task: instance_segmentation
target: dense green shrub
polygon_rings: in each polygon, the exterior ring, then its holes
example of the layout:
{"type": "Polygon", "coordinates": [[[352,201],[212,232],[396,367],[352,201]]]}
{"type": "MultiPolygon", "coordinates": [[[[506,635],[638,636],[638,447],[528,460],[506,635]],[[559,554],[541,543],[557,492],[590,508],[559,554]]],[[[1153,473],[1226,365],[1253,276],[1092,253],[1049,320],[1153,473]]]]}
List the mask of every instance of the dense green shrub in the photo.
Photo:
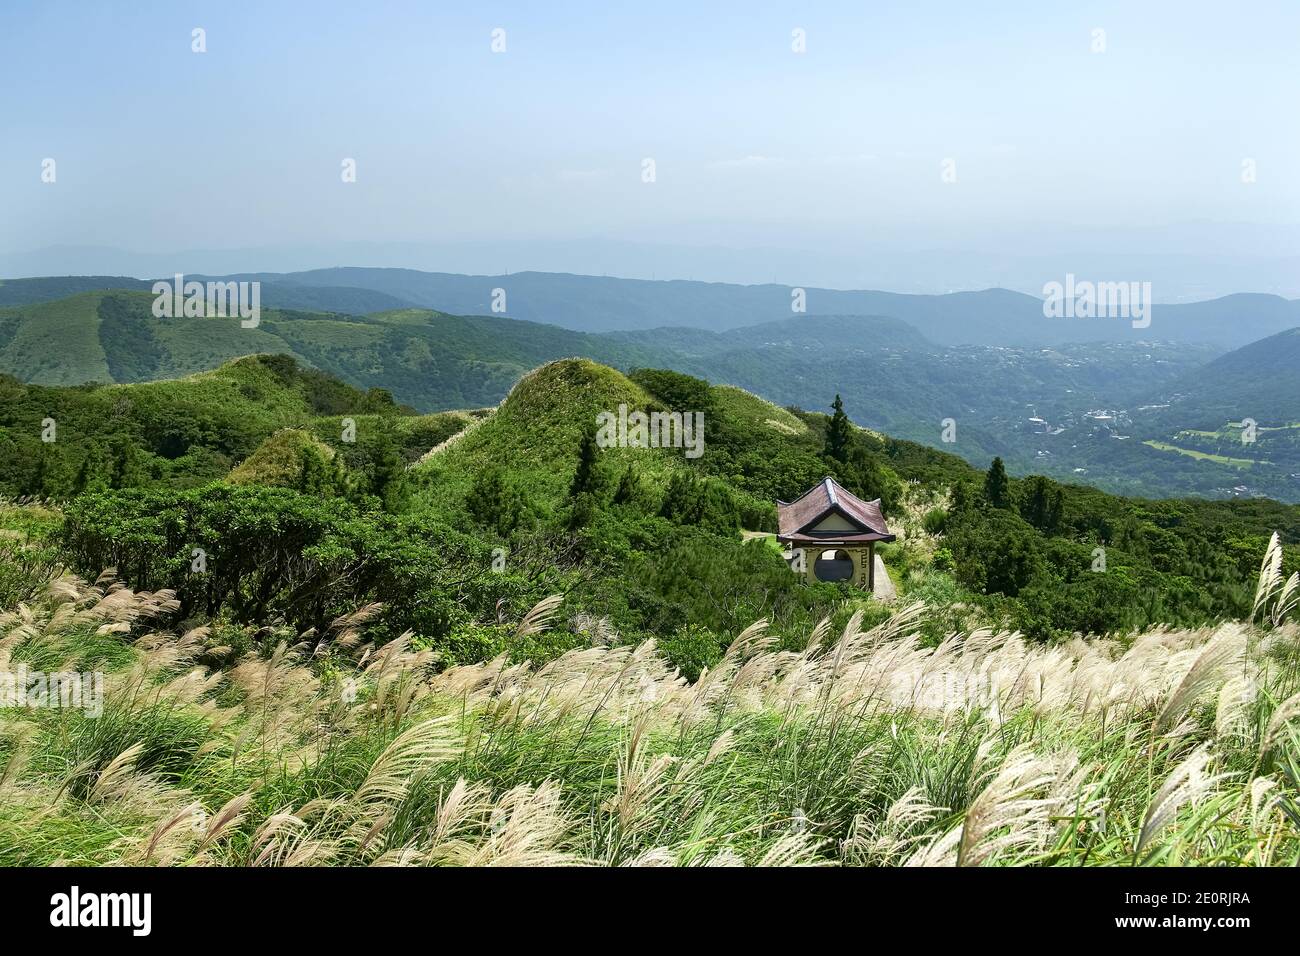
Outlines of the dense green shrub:
{"type": "Polygon", "coordinates": [[[659,641],[658,646],[661,653],[689,681],[696,681],[704,669],[714,667],[722,657],[723,643],[717,635],[702,627],[688,624],[683,626],[659,641]]]}
{"type": "Polygon", "coordinates": [[[927,511],[923,518],[922,524],[924,529],[928,534],[935,535],[939,535],[943,533],[947,524],[948,514],[946,510],[936,507],[927,511]]]}
{"type": "Polygon", "coordinates": [[[532,592],[533,586],[504,572],[493,572],[490,547],[426,515],[398,516],[361,510],[346,502],[320,499],[285,489],[215,485],[192,491],[138,490],[82,496],[68,508],[61,541],[75,568],[91,576],[110,566],[135,587],[152,590],[173,588],[181,602],[181,615],[228,613],[235,621],[258,622],[281,618],[301,630],[326,628],[331,620],[373,600],[386,603],[380,634],[395,634],[409,628],[426,637],[441,638],[475,613],[489,611],[497,600],[532,592]]]}

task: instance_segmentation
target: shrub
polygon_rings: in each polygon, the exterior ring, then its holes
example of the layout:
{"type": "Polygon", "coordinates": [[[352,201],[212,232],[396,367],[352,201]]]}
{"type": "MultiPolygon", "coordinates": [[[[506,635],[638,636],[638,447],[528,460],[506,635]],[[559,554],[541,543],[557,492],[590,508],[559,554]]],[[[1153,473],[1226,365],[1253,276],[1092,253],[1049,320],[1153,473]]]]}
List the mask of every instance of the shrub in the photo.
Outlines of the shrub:
{"type": "Polygon", "coordinates": [[[719,637],[705,628],[692,624],[681,627],[669,636],[660,640],[658,646],[661,653],[689,681],[696,681],[704,669],[714,667],[722,657],[723,647],[719,637]]]}
{"type": "Polygon", "coordinates": [[[948,512],[944,509],[936,507],[929,510],[925,513],[922,523],[924,530],[931,535],[938,535],[943,534],[947,526],[948,512]]]}
{"type": "Polygon", "coordinates": [[[409,628],[426,637],[442,637],[474,614],[491,611],[497,599],[526,591],[529,585],[507,573],[493,573],[490,547],[426,515],[399,516],[363,511],[346,502],[303,495],[287,489],[214,485],[188,491],[136,490],[84,496],[69,506],[61,539],[75,569],[91,578],[109,566],[134,587],[150,590],[174,589],[181,604],[180,615],[227,613],[236,623],[262,623],[281,618],[301,630],[313,628],[323,632],[333,618],[374,600],[385,603],[381,633],[391,637],[409,628]]]}

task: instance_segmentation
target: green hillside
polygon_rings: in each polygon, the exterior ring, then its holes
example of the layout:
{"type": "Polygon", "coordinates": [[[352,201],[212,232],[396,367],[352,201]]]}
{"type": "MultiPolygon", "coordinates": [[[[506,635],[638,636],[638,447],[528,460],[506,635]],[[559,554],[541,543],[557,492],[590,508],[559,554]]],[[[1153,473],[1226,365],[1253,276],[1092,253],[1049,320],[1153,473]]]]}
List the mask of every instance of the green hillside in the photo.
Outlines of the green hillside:
{"type": "MultiPolygon", "coordinates": [[[[1292,690],[1294,649],[1236,623],[1251,618],[1260,560],[1275,529],[1284,543],[1267,566],[1266,610],[1281,622],[1282,580],[1300,566],[1300,509],[1269,502],[1152,502],[969,466],[957,457],[665,369],[624,373],[585,359],[564,359],[527,372],[497,409],[421,417],[283,357],[251,356],[198,376],[156,383],[68,388],[4,383],[5,411],[55,408],[73,434],[46,447],[47,458],[103,444],[122,452],[83,489],[50,489],[43,505],[0,505],[0,608],[10,609],[5,658],[32,668],[111,671],[115,681],[99,721],[60,708],[33,711],[17,744],[4,737],[6,799],[0,802],[0,858],[32,862],[156,861],[158,822],[105,795],[117,760],[156,787],[187,787],[180,804],[219,807],[247,792],[250,820],[364,789],[388,754],[424,747],[433,730],[465,736],[453,772],[509,783],[558,779],[600,833],[615,825],[616,773],[717,773],[718,808],[672,839],[694,846],[707,825],[731,846],[738,831],[760,833],[777,808],[748,809],[775,781],[827,836],[828,859],[877,851],[842,849],[860,813],[881,812],[916,786],[938,801],[949,772],[1023,736],[1099,746],[1109,762],[1095,771],[1123,806],[1145,804],[1183,758],[1164,749],[1194,733],[1237,748],[1229,759],[1250,767],[1277,700],[1292,690]],[[898,596],[888,605],[844,583],[805,583],[770,542],[776,498],[789,499],[828,474],[863,498],[880,497],[896,541],[879,549],[898,596]],[[703,453],[690,459],[681,448],[600,447],[591,437],[596,416],[619,406],[705,415],[703,453]],[[996,714],[982,701],[917,699],[911,667],[934,668],[980,687],[997,678],[996,714]],[[873,811],[862,801],[862,757],[884,742],[892,795],[873,811]],[[1255,646],[1249,670],[1275,682],[1248,700],[1237,685],[1204,683],[1241,674],[1237,644],[1255,646]],[[682,756],[648,763],[631,749],[649,714],[673,718],[641,739],[682,756]],[[1235,731],[1228,690],[1262,725],[1235,731]]],[[[338,836],[320,857],[371,862],[409,850],[413,837],[399,829],[371,853],[328,810],[299,817],[338,836]]],[[[1070,845],[1080,859],[1133,862],[1128,831],[1114,846],[1070,845]]],[[[248,862],[245,831],[202,852],[248,862]]],[[[657,834],[634,845],[658,844],[680,814],[657,802],[657,834]]],[[[1217,835],[1204,849],[1221,862],[1225,845],[1217,835]]],[[[433,806],[456,784],[440,777],[433,806]]]]}
{"type": "Polygon", "coordinates": [[[1226,422],[1252,418],[1261,425],[1280,426],[1300,421],[1300,336],[1300,328],[1292,328],[1218,357],[1193,373],[1181,377],[1170,383],[1164,394],[1169,396],[1170,407],[1160,412],[1159,423],[1194,429],[1217,429],[1226,422]]]}
{"type": "Polygon", "coordinates": [[[183,379],[135,384],[67,387],[28,385],[0,375],[0,494],[61,497],[96,488],[145,486],[157,483],[187,488],[225,475],[278,429],[308,427],[328,430],[338,442],[342,433],[336,416],[352,414],[359,420],[355,447],[363,448],[381,428],[371,422],[394,422],[385,428],[399,450],[414,441],[416,455],[465,425],[464,415],[420,416],[398,407],[383,390],[361,391],[314,370],[301,368],[289,356],[249,356],[183,379]]]}
{"type": "Polygon", "coordinates": [[[237,484],[300,488],[312,480],[311,469],[315,467],[324,473],[319,480],[324,481],[335,459],[335,453],[330,446],[306,430],[287,428],[276,432],[264,440],[250,456],[238,464],[227,477],[230,482],[237,484]]]}
{"type": "MultiPolygon", "coordinates": [[[[525,377],[498,411],[413,470],[415,507],[455,516],[452,523],[473,525],[482,519],[474,504],[487,499],[486,512],[508,516],[494,531],[508,539],[572,520],[572,486],[584,435],[598,412],[626,403],[633,409],[703,408],[707,421],[705,454],[692,463],[678,451],[610,449],[600,452],[604,502],[617,501],[627,473],[649,507],[670,499],[672,485],[692,479],[716,491],[721,504],[697,506],[691,524],[771,529],[773,500],[793,498],[828,473],[864,497],[883,497],[891,514],[942,489],[981,485],[985,477],[956,457],[907,442],[858,430],[849,463],[829,462],[822,452],[827,416],[784,410],[734,387],[710,385],[672,372],[636,372],[629,378],[593,363],[573,360],[551,364],[525,377]]],[[[1067,627],[1071,616],[1086,628],[1113,628],[1118,621],[1205,613],[1209,607],[1240,608],[1254,570],[1247,541],[1260,548],[1267,528],[1285,528],[1290,536],[1300,536],[1300,509],[1265,502],[1234,504],[1137,501],[1037,478],[1011,481],[1011,503],[1005,512],[952,511],[943,559],[960,584],[988,597],[972,599],[991,613],[1011,613],[1031,632],[1067,627]],[[1093,547],[1106,544],[1112,575],[1091,575],[1093,547]]],[[[610,560],[625,568],[640,548],[629,543],[627,527],[598,511],[586,528],[610,560]]],[[[907,548],[897,554],[903,579],[913,588],[939,587],[926,561],[914,568],[907,548]]],[[[676,561],[707,581],[711,576],[686,549],[673,549],[676,561]]],[[[978,489],[958,497],[979,497],[978,489]]]]}
{"type": "MultiPolygon", "coordinates": [[[[339,573],[341,592],[327,600],[296,578],[278,610],[301,627],[319,626],[331,607],[379,599],[376,581],[460,579],[457,589],[427,593],[413,582],[387,618],[394,634],[413,627],[461,658],[488,635],[456,628],[490,611],[497,599],[534,600],[562,584],[573,607],[610,620],[618,631],[668,639],[692,621],[719,634],[762,616],[795,630],[854,595],[801,587],[767,545],[743,546],[740,533],[773,531],[776,500],[790,500],[829,474],[863,499],[879,498],[910,544],[884,549],[901,589],[918,597],[940,591],[975,615],[1043,636],[1076,630],[1110,631],[1160,621],[1196,622],[1245,612],[1258,554],[1272,529],[1300,541],[1300,510],[1271,503],[1153,502],[1121,498],[1040,478],[1011,479],[991,498],[985,475],[953,455],[859,428],[832,454],[826,415],[779,408],[743,390],[664,370],[638,370],[629,376],[584,358],[552,362],[525,375],[495,411],[418,416],[402,410],[382,391],[364,393],[282,356],[242,358],[211,373],[158,383],[72,388],[4,384],[5,492],[69,500],[77,561],[88,573],[96,561],[131,566],[144,588],[175,587],[214,612],[241,593],[243,574],[201,597],[172,572],[195,534],[229,554],[219,535],[252,535],[249,560],[284,538],[289,554],[307,549],[325,562],[309,574],[339,573]],[[698,458],[682,448],[601,447],[595,443],[597,416],[622,406],[648,412],[700,413],[705,425],[698,458]],[[520,557],[503,578],[484,570],[493,546],[520,557]],[[1108,549],[1109,573],[1092,574],[1093,549],[1108,549]],[[40,442],[43,418],[58,422],[57,441],[40,442]]],[[[282,591],[265,583],[253,602],[266,611],[282,591]]]]}
{"type": "Polygon", "coordinates": [[[1300,378],[1294,372],[1300,362],[1300,328],[1279,333],[1214,359],[1199,369],[1178,376],[1159,387],[1145,392],[1141,410],[1134,415],[1130,431],[1143,442],[1118,462],[1105,457],[1098,463],[1120,477],[1132,470],[1140,454],[1153,459],[1174,475],[1200,472],[1203,488],[1212,475],[1222,490],[1233,489],[1236,494],[1267,495],[1284,500],[1300,499],[1300,378]]]}
{"type": "Polygon", "coordinates": [[[209,370],[238,356],[261,352],[293,354],[290,344],[265,327],[242,329],[237,319],[155,319],[151,311],[154,296],[146,292],[88,292],[36,305],[0,309],[0,372],[34,384],[126,383],[178,377],[209,370]]]}
{"type": "Polygon", "coordinates": [[[101,293],[83,293],[74,296],[17,309],[0,310],[0,371],[33,383],[59,385],[115,381],[99,333],[99,307],[104,297],[101,293]]]}
{"type": "Polygon", "coordinates": [[[34,384],[126,383],[177,377],[211,369],[238,356],[254,353],[286,354],[362,388],[383,387],[402,403],[429,410],[479,407],[497,403],[524,372],[543,362],[568,355],[584,355],[600,360],[642,365],[651,357],[651,350],[543,325],[490,316],[452,316],[427,310],[405,309],[364,316],[265,309],[256,328],[245,328],[234,318],[155,318],[152,313],[153,295],[141,292],[87,292],[50,302],[0,309],[0,371],[34,384]]]}
{"type": "Polygon", "coordinates": [[[1222,429],[1248,405],[1260,426],[1300,423],[1300,399],[1285,372],[1294,338],[1283,334],[1201,370],[1218,353],[1210,348],[1171,344],[1076,344],[1050,348],[945,347],[934,343],[903,322],[886,316],[802,315],[723,332],[676,328],[594,335],[497,316],[459,316],[409,307],[365,316],[266,309],[257,328],[245,329],[234,319],[156,319],[148,292],[86,292],[51,302],[0,309],[0,369],[28,383],[68,385],[91,381],[137,382],[195,374],[250,352],[285,354],[361,389],[384,388],[400,403],[426,412],[495,406],[529,369],[563,357],[581,357],[623,369],[663,367],[738,387],[782,404],[824,409],[835,394],[844,396],[858,424],[882,433],[943,448],[982,468],[996,455],[1016,474],[1040,472],[1061,480],[1084,481],[1127,495],[1220,497],[1268,495],[1283,500],[1300,500],[1300,458],[1294,445],[1300,431],[1261,432],[1260,454],[1232,454],[1231,438],[1188,441],[1186,431],[1222,429]],[[945,442],[943,422],[955,421],[954,443],[945,442]]]}

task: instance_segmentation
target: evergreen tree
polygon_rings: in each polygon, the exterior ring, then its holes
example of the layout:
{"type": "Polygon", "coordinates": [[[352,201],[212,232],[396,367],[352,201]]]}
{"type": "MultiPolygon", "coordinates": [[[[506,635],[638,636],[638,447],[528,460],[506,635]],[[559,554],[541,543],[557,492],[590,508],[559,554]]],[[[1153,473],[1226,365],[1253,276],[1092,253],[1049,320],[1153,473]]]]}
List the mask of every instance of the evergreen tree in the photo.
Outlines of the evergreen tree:
{"type": "Polygon", "coordinates": [[[887,511],[893,508],[901,492],[901,487],[895,475],[879,463],[877,459],[870,451],[861,436],[854,435],[848,454],[849,469],[836,476],[844,487],[865,500],[881,499],[882,505],[887,511]]]}
{"type": "Polygon", "coordinates": [[[613,503],[621,505],[629,504],[640,499],[642,490],[641,481],[630,462],[621,476],[613,497],[613,503]]]}
{"type": "Polygon", "coordinates": [[[661,504],[660,516],[678,523],[692,523],[698,519],[702,509],[700,499],[697,479],[689,471],[679,470],[673,473],[661,504]]]}
{"type": "Polygon", "coordinates": [[[1027,480],[1027,488],[1020,510],[1022,517],[1042,533],[1049,535],[1055,534],[1059,526],[1063,501],[1061,490],[1050,480],[1041,476],[1035,476],[1027,480]]]}
{"type": "Polygon", "coordinates": [[[578,465],[569,488],[569,497],[575,499],[583,494],[596,494],[601,484],[597,459],[599,452],[594,431],[586,431],[583,436],[579,451],[578,465]]]}
{"type": "Polygon", "coordinates": [[[330,496],[334,493],[334,475],[329,465],[315,449],[307,447],[300,451],[300,467],[295,489],[307,494],[330,496]]]}
{"type": "Polygon", "coordinates": [[[405,504],[407,492],[405,463],[398,452],[389,432],[384,431],[377,438],[375,448],[372,454],[370,493],[380,499],[386,512],[391,513],[401,511],[405,504]]]}
{"type": "Polygon", "coordinates": [[[466,503],[467,510],[478,523],[494,531],[505,538],[522,522],[524,515],[524,502],[516,490],[510,485],[502,471],[496,467],[491,467],[479,472],[475,479],[466,503]]]}
{"type": "Polygon", "coordinates": [[[570,530],[575,530],[590,524],[598,510],[598,503],[595,497],[590,493],[585,492],[572,499],[568,514],[568,526],[570,530]]]}
{"type": "Polygon", "coordinates": [[[968,484],[965,480],[958,479],[951,487],[950,513],[956,515],[964,513],[971,503],[971,496],[968,484]]]}
{"type": "Polygon", "coordinates": [[[73,482],[73,494],[79,494],[85,492],[89,487],[93,477],[92,462],[92,454],[88,451],[83,457],[73,482]]]}
{"type": "Polygon", "coordinates": [[[1010,507],[1010,488],[1004,465],[1000,457],[994,457],[986,476],[984,486],[984,497],[989,505],[996,508],[1006,509],[1010,507]]]}
{"type": "Polygon", "coordinates": [[[1057,486],[1052,496],[1048,509],[1044,530],[1049,534],[1055,534],[1060,530],[1064,509],[1064,496],[1062,490],[1057,486]]]}
{"type": "Polygon", "coordinates": [[[852,435],[852,425],[844,409],[841,397],[838,393],[832,405],[833,414],[827,423],[823,455],[833,460],[842,463],[848,463],[848,452],[852,435]]]}
{"type": "Polygon", "coordinates": [[[135,445],[129,438],[123,438],[116,443],[113,450],[113,463],[111,483],[113,488],[129,488],[136,487],[144,483],[145,476],[140,464],[135,445]]]}
{"type": "Polygon", "coordinates": [[[87,450],[82,459],[74,478],[72,489],[73,494],[80,494],[90,491],[96,491],[107,487],[111,476],[103,473],[103,465],[102,454],[98,446],[92,445],[87,450]]]}

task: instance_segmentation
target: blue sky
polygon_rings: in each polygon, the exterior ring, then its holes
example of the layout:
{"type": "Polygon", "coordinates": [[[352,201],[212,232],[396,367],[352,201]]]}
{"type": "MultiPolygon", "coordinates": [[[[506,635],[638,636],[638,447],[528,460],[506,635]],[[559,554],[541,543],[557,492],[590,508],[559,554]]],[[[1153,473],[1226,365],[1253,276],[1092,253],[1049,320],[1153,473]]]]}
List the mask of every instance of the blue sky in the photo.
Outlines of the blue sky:
{"type": "MultiPolygon", "coordinates": [[[[0,88],[6,90],[0,160],[0,252],[70,244],[150,251],[323,242],[600,239],[733,246],[781,243],[809,248],[982,246],[1030,248],[1044,235],[1114,237],[1202,221],[1290,228],[1300,223],[1299,4],[1289,3],[722,3],[276,3],[6,2],[0,9],[0,88]],[[40,163],[57,160],[57,184],[40,183],[40,163]],[[344,157],[357,159],[357,183],[339,180],[344,157]],[[207,53],[191,53],[192,28],[206,29],[207,53]],[[492,54],[490,32],[505,29],[507,52],[492,54]],[[806,30],[807,53],[790,50],[794,28],[806,30]],[[1240,182],[1244,159],[1256,161],[1257,183],[1240,182]],[[645,157],[656,161],[657,182],[640,181],[645,157]],[[1092,53],[1093,29],[1105,29],[1106,52],[1092,53]],[[956,160],[956,183],[941,180],[943,160],[956,160]]],[[[1235,230],[1224,243],[1258,241],[1259,232],[1235,230]]]]}

